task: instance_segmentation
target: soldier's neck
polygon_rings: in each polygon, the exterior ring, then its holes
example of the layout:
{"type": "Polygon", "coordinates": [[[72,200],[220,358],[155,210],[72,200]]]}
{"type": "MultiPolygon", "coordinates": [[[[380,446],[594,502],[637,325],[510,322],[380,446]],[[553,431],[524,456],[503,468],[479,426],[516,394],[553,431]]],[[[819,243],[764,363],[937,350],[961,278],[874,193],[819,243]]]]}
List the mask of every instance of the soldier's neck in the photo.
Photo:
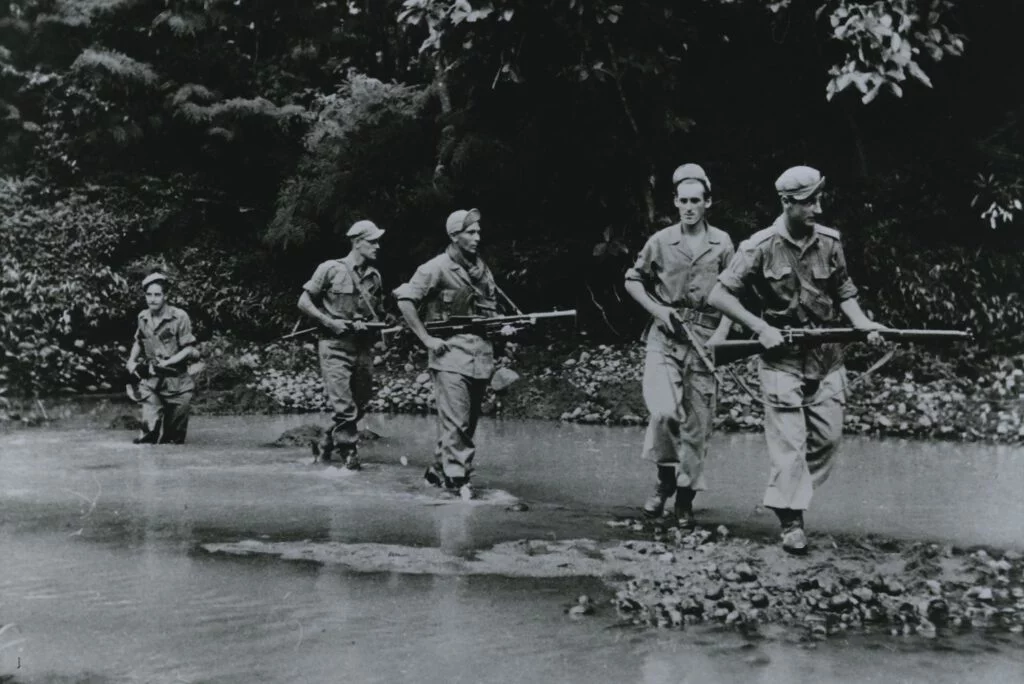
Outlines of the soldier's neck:
{"type": "Polygon", "coordinates": [[[813,232],[813,226],[809,226],[805,224],[796,225],[787,219],[785,222],[785,228],[792,239],[799,242],[807,239],[813,232]]]}
{"type": "Polygon", "coordinates": [[[680,224],[680,229],[683,235],[690,237],[695,237],[700,235],[707,231],[707,225],[706,220],[703,219],[695,224],[688,226],[681,221],[680,224]]]}
{"type": "Polygon", "coordinates": [[[364,266],[367,260],[363,255],[354,250],[349,253],[347,258],[355,267],[360,268],[364,266]]]}

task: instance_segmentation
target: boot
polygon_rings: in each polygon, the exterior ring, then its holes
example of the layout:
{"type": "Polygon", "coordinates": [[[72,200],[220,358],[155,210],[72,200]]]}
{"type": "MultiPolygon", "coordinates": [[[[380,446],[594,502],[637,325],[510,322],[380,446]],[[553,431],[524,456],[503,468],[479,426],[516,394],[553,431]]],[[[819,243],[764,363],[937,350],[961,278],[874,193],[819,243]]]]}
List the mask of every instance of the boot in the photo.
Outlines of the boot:
{"type": "Polygon", "coordinates": [[[344,465],[347,470],[361,470],[361,463],[358,454],[357,446],[353,445],[343,451],[345,452],[344,461],[344,465]]]}
{"type": "Polygon", "coordinates": [[[439,488],[443,488],[445,485],[446,478],[440,465],[436,463],[427,468],[423,476],[425,481],[430,485],[439,488]]]}
{"type": "Polygon", "coordinates": [[[657,518],[662,515],[667,499],[671,497],[676,491],[676,469],[674,465],[658,465],[658,481],[656,487],[655,494],[646,501],[643,507],[644,515],[650,518],[657,518]]]}
{"type": "Polygon", "coordinates": [[[783,550],[790,554],[799,555],[805,554],[809,548],[804,530],[803,511],[792,509],[774,509],[780,521],[782,529],[781,537],[783,550]]]}
{"type": "Polygon", "coordinates": [[[697,492],[693,489],[688,487],[678,487],[676,492],[675,509],[675,513],[680,528],[691,530],[696,527],[696,521],[693,514],[693,502],[697,492]]]}

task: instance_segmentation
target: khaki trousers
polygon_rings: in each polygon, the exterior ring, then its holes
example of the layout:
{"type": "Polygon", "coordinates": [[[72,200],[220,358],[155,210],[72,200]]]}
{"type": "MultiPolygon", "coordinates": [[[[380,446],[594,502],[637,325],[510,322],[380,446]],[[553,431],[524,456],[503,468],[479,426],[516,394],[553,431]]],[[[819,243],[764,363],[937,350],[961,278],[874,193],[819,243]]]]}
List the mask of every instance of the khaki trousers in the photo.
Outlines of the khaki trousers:
{"type": "Polygon", "coordinates": [[[370,350],[353,350],[351,343],[332,339],[321,339],[318,345],[319,358],[324,389],[332,409],[333,423],[326,436],[323,447],[327,450],[338,448],[343,452],[349,451],[358,444],[358,421],[364,415],[366,405],[372,397],[372,356],[370,350]]]}
{"type": "Polygon", "coordinates": [[[481,412],[482,403],[489,380],[469,377],[460,373],[436,370],[431,371],[437,414],[438,436],[435,459],[448,479],[459,479],[469,477],[473,469],[472,465],[475,453],[474,435],[481,412]]]}
{"type": "Polygon", "coordinates": [[[660,466],[671,465],[676,468],[677,486],[699,490],[706,489],[704,469],[708,440],[712,431],[716,400],[716,383],[712,374],[692,367],[693,359],[685,361],[657,349],[647,349],[642,387],[644,399],[650,415],[643,450],[643,458],[654,461],[660,466]]]}
{"type": "Polygon", "coordinates": [[[807,510],[815,488],[828,478],[834,466],[842,434],[847,382],[845,369],[841,367],[819,381],[808,381],[790,372],[767,368],[762,364],[760,371],[762,390],[768,402],[793,408],[765,407],[764,426],[771,469],[763,502],[766,507],[786,509],[807,510]]]}

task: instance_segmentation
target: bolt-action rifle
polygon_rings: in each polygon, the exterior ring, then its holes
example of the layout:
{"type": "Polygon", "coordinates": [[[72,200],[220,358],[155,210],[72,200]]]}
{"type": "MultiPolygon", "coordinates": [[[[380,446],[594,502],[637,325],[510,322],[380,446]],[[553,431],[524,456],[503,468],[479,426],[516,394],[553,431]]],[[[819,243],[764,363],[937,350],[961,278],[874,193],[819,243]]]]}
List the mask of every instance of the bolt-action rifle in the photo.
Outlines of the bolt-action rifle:
{"type": "MultiPolygon", "coordinates": [[[[376,321],[361,321],[367,331],[378,331],[382,334],[387,334],[396,332],[402,329],[400,326],[389,326],[388,323],[376,321]]],[[[277,338],[273,341],[278,342],[298,337],[320,330],[320,325],[299,330],[296,330],[290,333],[277,338]]],[[[344,323],[352,328],[354,322],[346,319],[344,323]]]]}
{"type": "Polygon", "coordinates": [[[571,310],[543,312],[502,316],[486,317],[464,316],[453,316],[443,320],[426,323],[425,327],[431,335],[449,336],[462,333],[485,334],[498,331],[507,326],[514,326],[518,324],[533,324],[539,319],[570,317],[575,317],[576,309],[571,310]]]}
{"type": "MultiPolygon", "coordinates": [[[[810,346],[827,343],[847,343],[865,341],[871,332],[878,332],[884,340],[925,343],[934,343],[968,341],[972,339],[972,335],[969,331],[951,330],[900,329],[886,329],[871,331],[852,328],[784,328],[780,330],[786,345],[810,346]]],[[[766,351],[757,339],[750,340],[728,340],[711,347],[714,365],[724,365],[766,351]]]]}

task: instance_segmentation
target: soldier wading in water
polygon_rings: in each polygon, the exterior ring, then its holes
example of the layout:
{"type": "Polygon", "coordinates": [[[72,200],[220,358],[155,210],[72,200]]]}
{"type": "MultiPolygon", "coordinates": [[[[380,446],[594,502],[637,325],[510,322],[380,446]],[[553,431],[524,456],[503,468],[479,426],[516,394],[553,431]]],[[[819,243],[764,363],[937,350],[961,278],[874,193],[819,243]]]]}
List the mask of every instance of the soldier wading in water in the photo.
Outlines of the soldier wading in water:
{"type": "Polygon", "coordinates": [[[377,258],[380,237],[386,232],[370,221],[362,220],[354,223],[346,234],[351,242],[351,250],[345,257],[321,263],[303,289],[297,305],[300,311],[319,323],[320,335],[318,350],[324,388],[333,411],[333,424],[326,432],[319,447],[321,461],[330,462],[336,458],[350,470],[360,469],[358,454],[358,422],[365,412],[365,406],[372,396],[372,350],[377,334],[367,329],[366,321],[379,322],[383,304],[383,286],[380,272],[371,265],[377,258]]]}
{"type": "MultiPolygon", "coordinates": [[[[775,512],[782,526],[782,549],[797,554],[807,552],[803,513],[808,509],[815,488],[829,478],[842,434],[847,385],[840,344],[801,346],[785,344],[780,328],[833,327],[841,312],[855,328],[868,331],[884,330],[886,326],[869,320],[856,299],[857,289],[849,276],[839,232],[816,223],[821,211],[821,193],[825,180],[818,170],[803,165],[786,170],[775,182],[783,211],[773,224],[744,241],[708,299],[713,306],[754,332],[765,351],[761,355],[759,378],[766,404],[764,426],[771,469],[763,503],[775,512]],[[752,294],[762,303],[763,316],[756,316],[741,303],[741,295],[752,294]]],[[[867,335],[871,344],[884,342],[877,332],[867,335]]]]}
{"type": "Polygon", "coordinates": [[[393,291],[401,312],[410,329],[428,351],[428,362],[437,410],[438,436],[434,463],[426,471],[424,477],[429,484],[471,499],[474,494],[470,481],[476,449],[474,437],[486,388],[495,368],[494,348],[490,339],[472,332],[460,332],[444,339],[431,335],[424,324],[456,316],[489,318],[498,315],[498,295],[503,296],[491,272],[478,255],[481,233],[479,210],[456,210],[446,220],[446,229],[450,242],[445,252],[421,265],[410,280],[393,291]]]}
{"type": "Polygon", "coordinates": [[[708,224],[704,215],[711,202],[711,183],[701,166],[686,163],[673,173],[674,199],[681,221],[655,233],[643,247],[633,267],[625,274],[625,289],[653,318],[647,329],[643,396],[650,415],[643,448],[643,458],[657,464],[657,482],[654,495],[644,504],[644,513],[652,518],[662,515],[667,500],[675,494],[675,513],[682,527],[694,526],[692,507],[696,492],[706,489],[704,466],[708,440],[712,430],[717,388],[715,378],[688,339],[681,339],[675,331],[680,324],[689,327],[695,340],[704,346],[726,339],[731,323],[706,301],[718,275],[734,255],[733,243],[728,234],[708,224]]]}

